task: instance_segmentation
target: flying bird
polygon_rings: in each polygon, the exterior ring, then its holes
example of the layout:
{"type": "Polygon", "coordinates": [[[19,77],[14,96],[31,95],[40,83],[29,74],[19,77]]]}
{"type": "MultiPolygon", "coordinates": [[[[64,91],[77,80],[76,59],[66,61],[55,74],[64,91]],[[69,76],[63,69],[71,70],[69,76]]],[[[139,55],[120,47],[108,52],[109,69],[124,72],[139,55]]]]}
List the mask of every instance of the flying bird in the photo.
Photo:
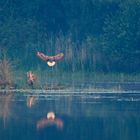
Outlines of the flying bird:
{"type": "Polygon", "coordinates": [[[37,56],[43,60],[47,62],[48,65],[52,67],[53,66],[55,65],[57,61],[62,60],[64,58],[64,54],[62,53],[60,53],[54,56],[48,56],[41,52],[37,52],[37,56]]]}

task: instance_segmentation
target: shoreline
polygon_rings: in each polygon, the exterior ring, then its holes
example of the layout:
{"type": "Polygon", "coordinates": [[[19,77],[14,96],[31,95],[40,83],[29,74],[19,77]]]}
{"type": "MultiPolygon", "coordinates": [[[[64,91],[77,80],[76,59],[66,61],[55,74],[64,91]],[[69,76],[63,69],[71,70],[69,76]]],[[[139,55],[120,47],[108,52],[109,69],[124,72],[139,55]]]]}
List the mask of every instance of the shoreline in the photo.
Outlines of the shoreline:
{"type": "Polygon", "coordinates": [[[83,94],[85,95],[90,94],[124,94],[131,93],[140,94],[140,90],[131,90],[127,91],[121,90],[113,90],[109,89],[111,90],[107,89],[109,90],[101,89],[73,89],[57,90],[53,90],[37,89],[10,89],[12,90],[8,89],[2,89],[1,91],[0,89],[0,94],[13,93],[23,93],[35,95],[38,94],[42,94],[51,95],[49,94],[53,95],[51,94],[64,95],[83,94]]]}

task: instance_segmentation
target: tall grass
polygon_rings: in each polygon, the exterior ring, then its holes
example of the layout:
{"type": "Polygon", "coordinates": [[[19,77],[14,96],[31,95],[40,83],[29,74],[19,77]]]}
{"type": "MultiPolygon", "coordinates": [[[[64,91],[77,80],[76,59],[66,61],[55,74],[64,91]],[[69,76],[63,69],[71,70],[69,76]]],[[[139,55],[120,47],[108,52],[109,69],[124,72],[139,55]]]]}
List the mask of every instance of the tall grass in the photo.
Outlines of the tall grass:
{"type": "Polygon", "coordinates": [[[13,69],[13,64],[12,63],[7,57],[5,52],[3,53],[2,51],[0,61],[0,83],[3,85],[8,86],[12,84],[13,82],[13,70],[12,67],[13,69]]]}

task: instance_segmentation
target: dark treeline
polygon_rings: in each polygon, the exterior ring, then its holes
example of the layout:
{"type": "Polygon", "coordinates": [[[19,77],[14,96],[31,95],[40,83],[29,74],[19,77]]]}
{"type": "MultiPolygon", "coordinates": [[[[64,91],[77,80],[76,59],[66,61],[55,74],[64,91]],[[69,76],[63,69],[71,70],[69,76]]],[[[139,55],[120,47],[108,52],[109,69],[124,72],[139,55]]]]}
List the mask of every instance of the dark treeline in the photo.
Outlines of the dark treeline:
{"type": "Polygon", "coordinates": [[[24,68],[26,69],[40,67],[44,67],[45,63],[40,60],[36,57],[36,51],[42,51],[50,56],[60,52],[64,52],[65,56],[64,61],[59,63],[56,67],[66,71],[69,70],[73,71],[80,70],[86,71],[119,72],[140,72],[140,1],[138,0],[64,0],[0,0],[0,48],[6,50],[10,59],[17,62],[18,68],[24,68]]]}

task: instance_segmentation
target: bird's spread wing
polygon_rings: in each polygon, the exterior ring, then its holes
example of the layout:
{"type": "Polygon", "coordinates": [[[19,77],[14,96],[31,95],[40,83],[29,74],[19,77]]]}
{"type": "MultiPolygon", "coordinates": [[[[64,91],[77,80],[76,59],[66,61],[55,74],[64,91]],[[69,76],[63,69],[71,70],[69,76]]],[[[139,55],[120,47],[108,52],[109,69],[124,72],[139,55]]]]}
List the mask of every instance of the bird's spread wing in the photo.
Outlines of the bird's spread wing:
{"type": "Polygon", "coordinates": [[[48,57],[46,57],[46,55],[40,52],[37,52],[37,56],[43,60],[46,61],[48,61],[48,57]]]}
{"type": "Polygon", "coordinates": [[[60,60],[64,58],[64,54],[63,53],[59,53],[61,54],[56,54],[58,55],[54,56],[53,55],[54,61],[56,61],[60,60]]]}
{"type": "Polygon", "coordinates": [[[64,58],[64,54],[62,53],[58,54],[54,56],[48,56],[40,52],[37,52],[37,56],[43,60],[46,61],[56,61],[60,60],[64,58]]]}

